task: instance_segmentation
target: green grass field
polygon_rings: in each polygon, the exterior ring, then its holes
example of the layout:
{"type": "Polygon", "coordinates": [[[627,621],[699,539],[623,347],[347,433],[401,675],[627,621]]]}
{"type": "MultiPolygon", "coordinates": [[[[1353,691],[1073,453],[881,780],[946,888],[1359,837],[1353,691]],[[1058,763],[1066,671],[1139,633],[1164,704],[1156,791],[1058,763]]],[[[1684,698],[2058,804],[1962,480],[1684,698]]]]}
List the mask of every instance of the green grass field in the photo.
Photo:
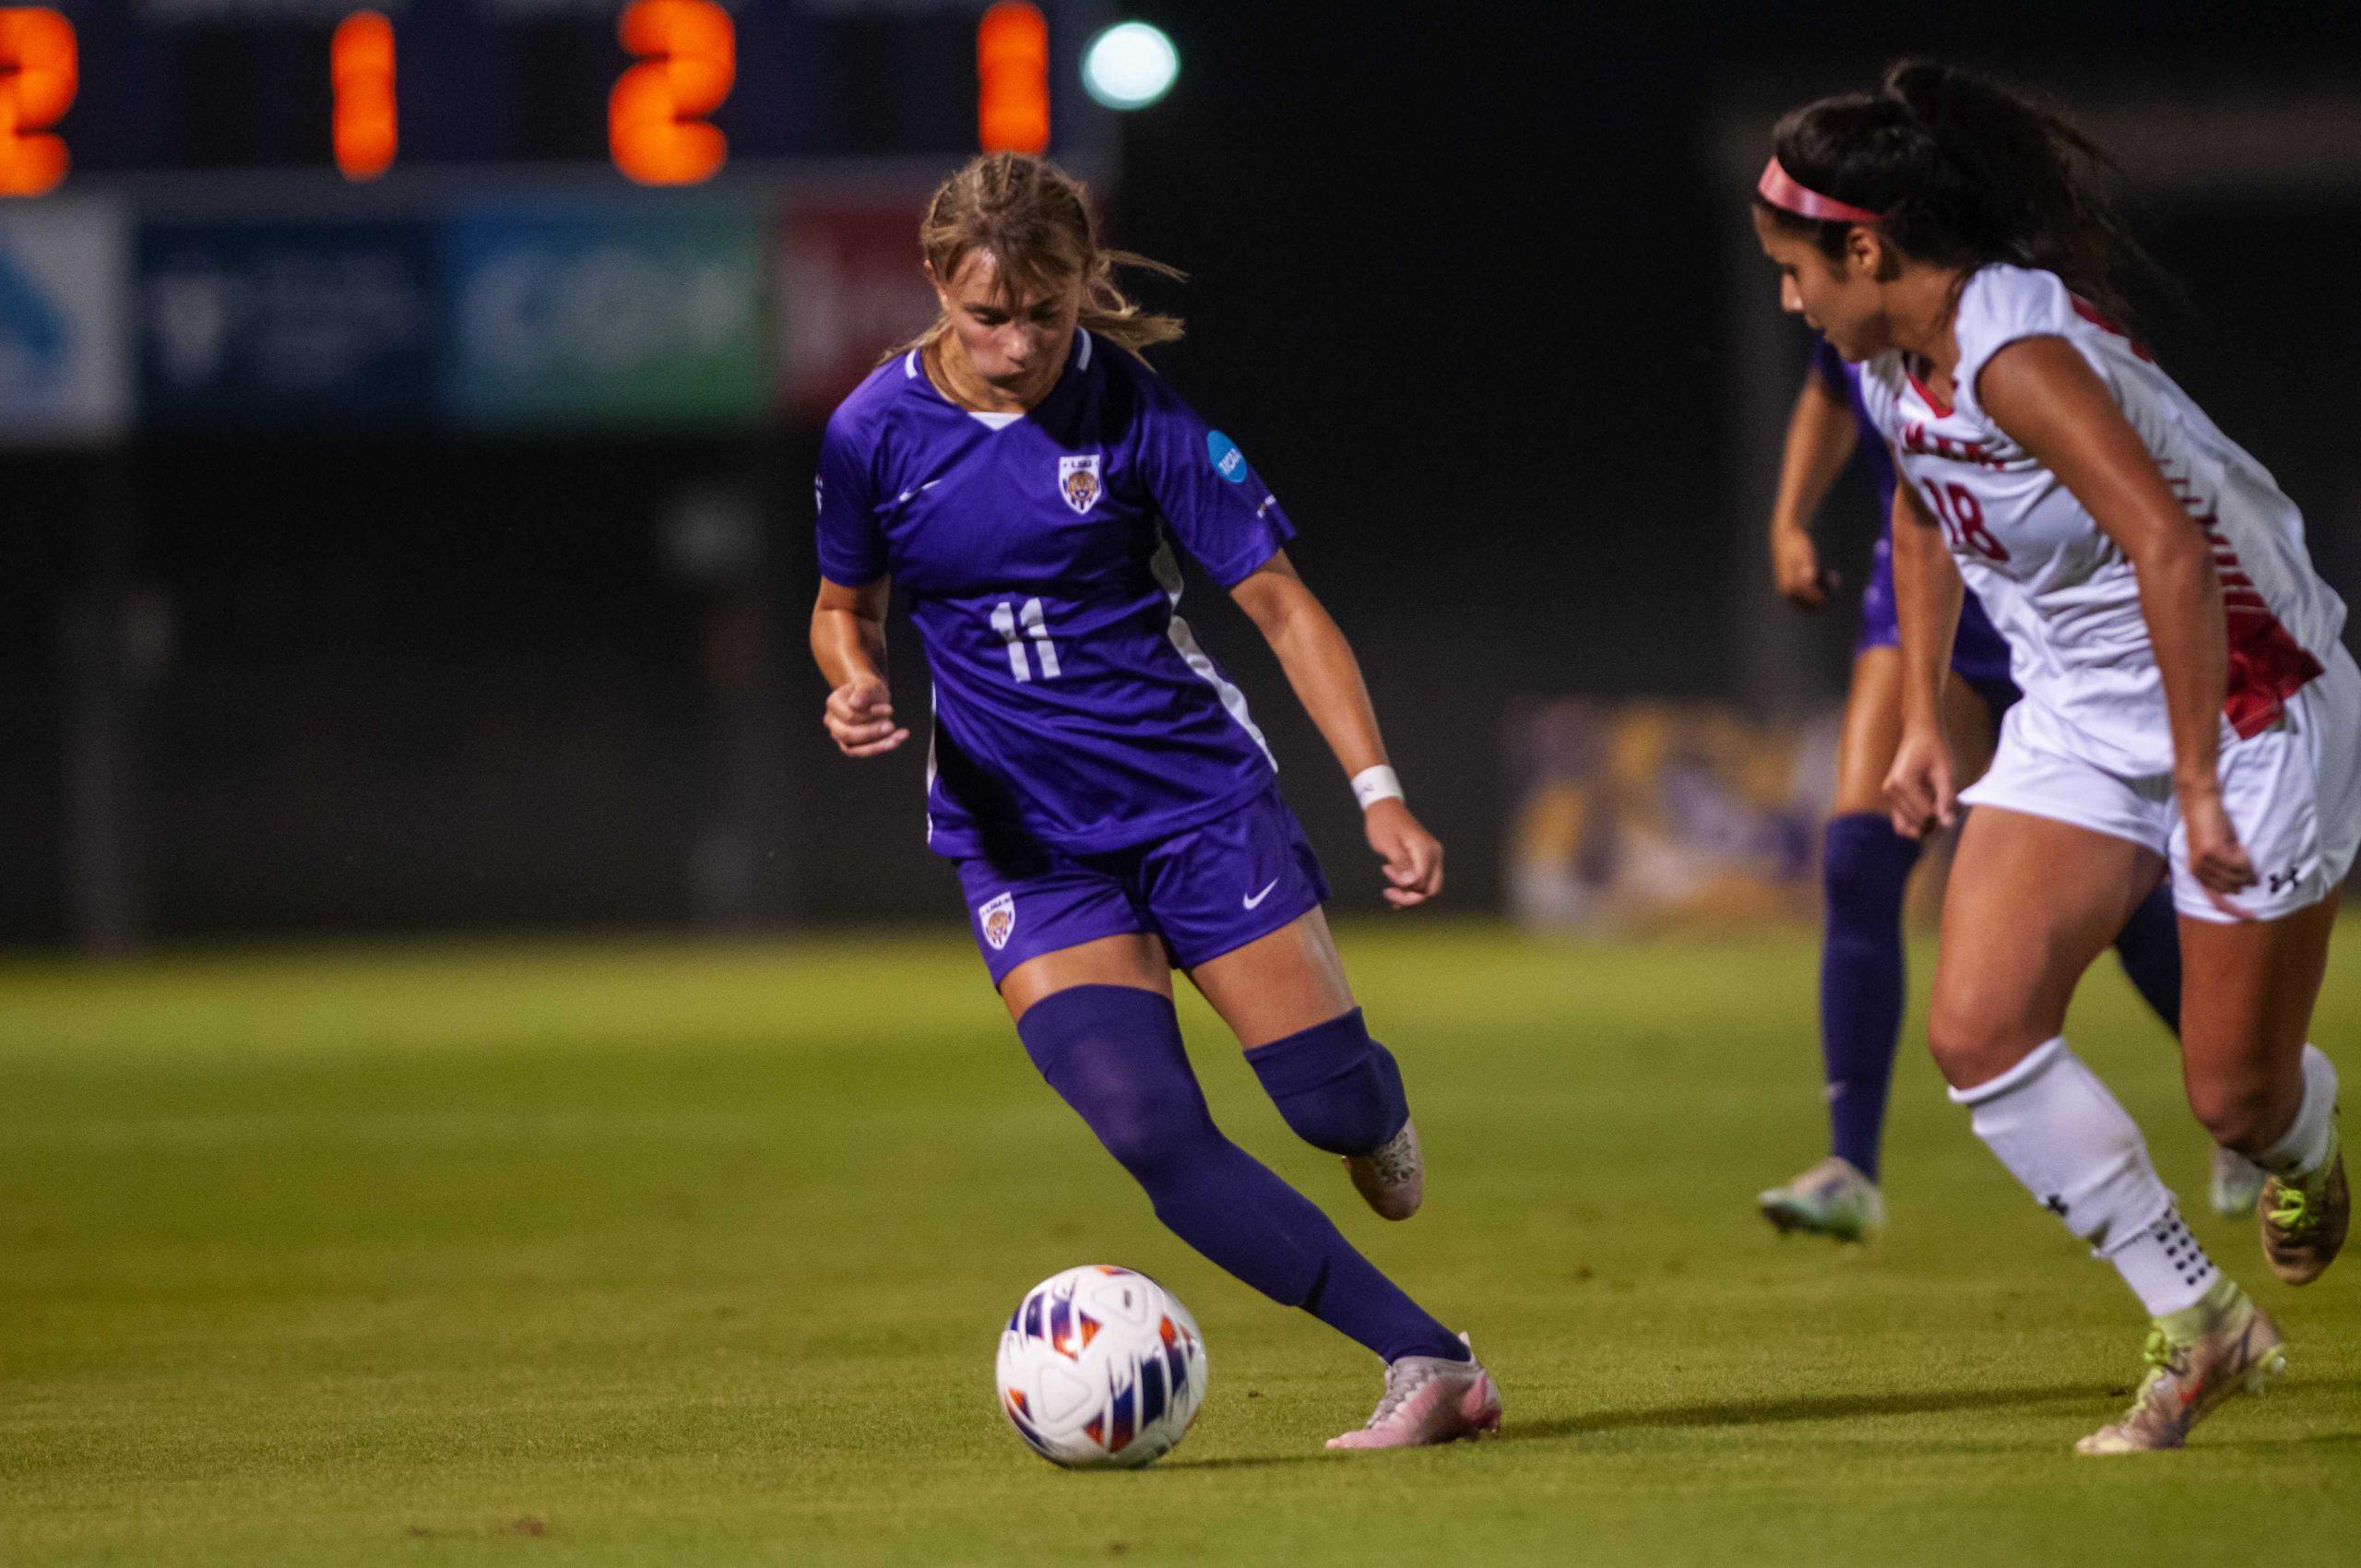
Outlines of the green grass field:
{"type": "MultiPolygon", "coordinates": [[[[2068,1450],[2129,1391],[2144,1324],[2130,1296],[2005,1177],[1908,1044],[1896,1081],[1886,1241],[1855,1251],[1770,1235],[1750,1198],[1821,1153],[1810,946],[1802,935],[1712,945],[1528,945],[1491,927],[1403,921],[1347,929],[1346,952],[1378,1032],[1403,1058],[1431,1164],[1427,1212],[1396,1228],[1360,1212],[1335,1162],[1293,1142],[1204,1010],[1185,1014],[1216,1113],[1232,1134],[1300,1184],[1445,1320],[1471,1328],[1507,1394],[1505,1441],[1399,1455],[1327,1455],[1320,1440],[1362,1420],[1379,1389],[1375,1362],[1307,1317],[1274,1308],[1188,1253],[1034,1075],[959,937],[745,945],[331,951],[0,969],[0,1560],[16,1563],[1465,1562],[1482,1560],[1681,1562],[2348,1561],[2361,1519],[2361,1261],[2300,1293],[2269,1281],[2248,1228],[2192,1214],[2202,1239],[2282,1319],[2292,1372],[2267,1398],[2233,1403],[2181,1454],[2093,1462],[2068,1450]],[[989,1362],[1008,1307],[1038,1277],[1086,1260],[1136,1265],[1175,1288],[1206,1331],[1212,1387],[1194,1433],[1167,1462],[1142,1473],[1063,1474],[1026,1451],[993,1409],[989,1362]]],[[[2182,1106],[2168,1045],[2111,970],[2086,985],[2074,1038],[2142,1120],[2169,1182],[2198,1200],[2205,1144],[2182,1106]]],[[[2315,1037],[2361,1073],[2361,925],[2343,930],[2315,1037]]]]}

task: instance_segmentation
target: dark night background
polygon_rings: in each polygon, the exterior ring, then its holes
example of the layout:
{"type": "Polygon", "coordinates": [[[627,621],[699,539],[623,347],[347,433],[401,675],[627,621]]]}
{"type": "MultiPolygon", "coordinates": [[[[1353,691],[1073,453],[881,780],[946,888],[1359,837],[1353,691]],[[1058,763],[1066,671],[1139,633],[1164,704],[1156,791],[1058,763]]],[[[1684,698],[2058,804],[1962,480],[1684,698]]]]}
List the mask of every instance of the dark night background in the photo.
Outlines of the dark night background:
{"type": "MultiPolygon", "coordinates": [[[[1732,290],[1773,290],[1768,270],[1733,274],[1726,225],[1745,190],[1722,186],[1708,138],[1719,105],[1786,83],[1803,96],[1870,83],[1885,57],[1917,51],[2096,92],[2331,82],[2361,65],[2361,16],[2350,5],[1722,5],[1637,6],[1137,4],[1180,44],[1183,76],[1171,99],[1126,123],[1113,237],[1192,274],[1142,291],[1192,325],[1159,364],[1212,421],[1238,437],[1303,529],[1294,556],[1361,651],[1412,803],[1452,848],[1453,904],[1493,907],[1508,788],[1500,731],[1513,700],[1545,694],[1717,695],[1753,690],[1730,628],[1742,596],[1766,593],[1754,500],[1769,476],[1738,471],[1724,335],[1732,290]]],[[[760,923],[957,917],[949,872],[921,847],[921,744],[867,766],[836,759],[817,728],[822,688],[801,647],[810,596],[809,431],[781,426],[751,437],[146,443],[125,457],[6,456],[0,624],[0,943],[53,944],[68,938],[61,775],[69,713],[63,647],[77,595],[112,574],[161,595],[174,636],[143,697],[135,822],[152,928],[165,938],[446,927],[663,927],[698,917],[695,862],[718,811],[760,840],[762,873],[736,918],[760,923]],[[719,479],[763,497],[774,551],[757,594],[722,608],[669,565],[659,517],[680,485],[719,479]],[[705,677],[718,662],[775,723],[718,719],[705,677]],[[756,801],[720,802],[730,751],[778,787],[756,801]],[[113,507],[134,517],[128,551],[110,557],[90,521],[113,507]]],[[[2148,334],[2178,379],[2306,507],[2316,555],[2349,599],[2361,588],[2361,477],[2343,387],[2361,321],[2349,288],[2361,193],[2296,204],[2209,196],[2141,205],[2143,232],[2194,303],[2155,305],[2148,334]]],[[[1200,581],[1188,606],[1206,644],[1247,689],[1347,909],[1378,908],[1349,794],[1250,627],[1200,581]]],[[[1851,626],[1840,612],[1791,681],[1805,700],[1833,697],[1851,626]]],[[[924,681],[907,633],[895,649],[904,713],[922,710],[924,681]]],[[[1869,525],[1857,505],[1831,532],[1852,576],[1869,525]]]]}

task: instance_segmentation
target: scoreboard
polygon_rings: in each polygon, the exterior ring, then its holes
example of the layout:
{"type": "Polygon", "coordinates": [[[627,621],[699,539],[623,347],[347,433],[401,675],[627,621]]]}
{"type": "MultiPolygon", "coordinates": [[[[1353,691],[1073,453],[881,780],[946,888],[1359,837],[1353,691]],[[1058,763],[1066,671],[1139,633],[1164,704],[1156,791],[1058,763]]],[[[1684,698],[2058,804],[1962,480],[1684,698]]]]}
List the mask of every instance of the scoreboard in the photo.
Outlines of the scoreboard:
{"type": "Polygon", "coordinates": [[[524,169],[603,164],[623,179],[648,185],[697,184],[735,165],[818,160],[929,157],[941,163],[982,146],[1066,152],[1104,138],[1109,118],[1078,87],[1077,65],[1084,37],[1111,17],[1093,0],[49,0],[35,6],[0,4],[0,196],[31,196],[107,176],[270,170],[359,184],[409,168],[524,169]]]}
{"type": "Polygon", "coordinates": [[[738,431],[823,417],[889,345],[930,320],[935,305],[918,266],[915,220],[928,189],[978,148],[1050,152],[1106,194],[1116,173],[1114,112],[1091,101],[1081,81],[1085,48],[1114,18],[1109,0],[0,0],[0,447],[103,446],[136,435],[590,429],[738,431]]]}

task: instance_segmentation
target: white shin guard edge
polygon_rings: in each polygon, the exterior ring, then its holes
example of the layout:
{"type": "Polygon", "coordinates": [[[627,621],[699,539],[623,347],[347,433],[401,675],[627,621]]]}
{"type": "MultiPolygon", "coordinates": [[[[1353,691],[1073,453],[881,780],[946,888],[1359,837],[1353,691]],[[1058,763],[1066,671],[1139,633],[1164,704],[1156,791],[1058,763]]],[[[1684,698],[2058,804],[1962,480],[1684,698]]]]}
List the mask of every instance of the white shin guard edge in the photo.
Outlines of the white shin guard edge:
{"type": "Polygon", "coordinates": [[[2138,1126],[2104,1085],[2058,1037],[2041,1045],[2006,1074],[1968,1090],[1950,1089],[1951,1099],[1970,1110],[1973,1130],[2030,1193],[2104,1257],[2144,1235],[2173,1208],[2173,1199],[2153,1170],[2138,1126]]]}
{"type": "Polygon", "coordinates": [[[2326,1162],[2334,1151],[2334,1120],[2338,1092],[2338,1076],[2332,1063],[2314,1044],[2304,1045],[2301,1060],[2303,1095],[2293,1123],[2274,1144],[2255,1157],[2255,1164],[2282,1177],[2308,1175],[2326,1162]]]}

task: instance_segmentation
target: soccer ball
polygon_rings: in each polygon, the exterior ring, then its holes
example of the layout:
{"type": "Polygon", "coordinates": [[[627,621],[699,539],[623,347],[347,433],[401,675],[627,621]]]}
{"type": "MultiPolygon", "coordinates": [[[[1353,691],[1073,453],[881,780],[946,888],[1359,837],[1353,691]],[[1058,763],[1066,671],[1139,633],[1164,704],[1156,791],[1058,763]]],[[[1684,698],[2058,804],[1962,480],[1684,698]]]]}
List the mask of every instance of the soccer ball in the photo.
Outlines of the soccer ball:
{"type": "Polygon", "coordinates": [[[995,1367],[1000,1408],[1020,1437],[1048,1460],[1067,1467],[1134,1467],[1149,1464],[1173,1448],[1191,1427],[1206,1390],[1207,1362],[1199,1330],[1187,1310],[1157,1282],[1137,1271],[1095,1264],[1068,1269],[1034,1287],[1021,1301],[1002,1334],[995,1367]]]}

